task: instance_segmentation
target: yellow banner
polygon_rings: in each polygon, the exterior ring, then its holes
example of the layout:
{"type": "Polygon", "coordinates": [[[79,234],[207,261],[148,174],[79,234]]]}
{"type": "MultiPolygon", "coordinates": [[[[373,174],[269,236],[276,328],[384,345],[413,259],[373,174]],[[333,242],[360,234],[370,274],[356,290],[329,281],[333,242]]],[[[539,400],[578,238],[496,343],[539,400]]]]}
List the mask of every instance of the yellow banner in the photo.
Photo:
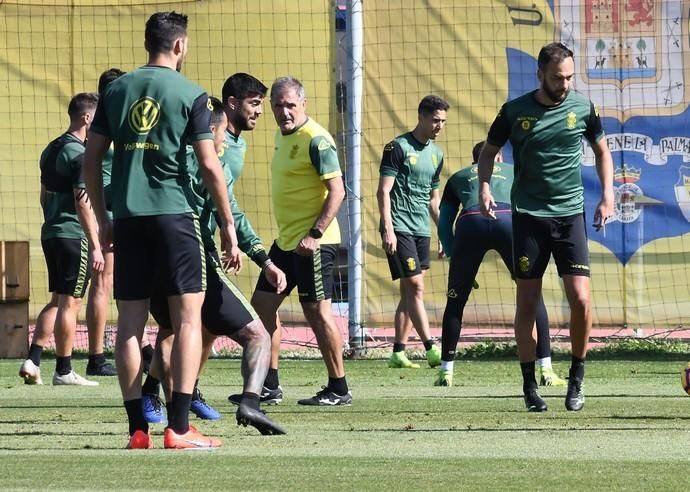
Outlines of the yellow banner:
{"type": "MultiPolygon", "coordinates": [[[[687,261],[690,248],[690,141],[687,137],[689,92],[688,2],[511,1],[459,2],[450,0],[404,1],[396,2],[370,1],[364,7],[365,82],[362,183],[365,251],[365,319],[368,326],[392,326],[400,288],[391,279],[378,231],[379,217],[376,196],[382,150],[387,142],[416,126],[418,101],[427,94],[438,94],[450,103],[447,126],[436,141],[446,152],[440,189],[451,174],[472,164],[471,151],[475,143],[486,138],[489,127],[503,102],[538,87],[536,58],[542,45],[559,40],[574,49],[577,68],[574,88],[594,100],[602,114],[616,168],[616,215],[604,238],[589,227],[595,324],[606,326],[672,326],[687,322],[690,311],[690,268],[687,261]]],[[[465,323],[474,326],[512,325],[514,313],[514,285],[506,268],[496,254],[488,254],[477,276],[481,288],[473,291],[465,311],[465,323]]],[[[448,261],[436,258],[436,236],[432,238],[432,265],[425,278],[425,301],[432,326],[440,325],[445,304],[448,261]]],[[[568,324],[569,311],[555,267],[549,267],[544,278],[544,294],[552,326],[568,324]]],[[[586,191],[586,216],[591,220],[598,191],[591,150],[585,149],[582,168],[586,191]]]]}
{"type": "MultiPolygon", "coordinates": [[[[276,2],[270,0],[147,2],[124,1],[103,3],[95,1],[67,2],[0,2],[0,23],[4,30],[0,53],[0,161],[0,240],[31,240],[31,318],[35,316],[49,298],[47,290],[47,274],[40,243],[42,215],[39,203],[39,156],[46,145],[68,128],[67,105],[72,95],[84,91],[95,91],[100,72],[114,66],[128,71],[146,63],[147,56],[143,46],[145,21],[154,11],[175,10],[189,16],[189,53],[182,73],[206,89],[210,94],[220,96],[223,82],[232,72],[247,72],[259,78],[268,86],[279,76],[292,75],[304,82],[307,95],[308,114],[328,129],[332,126],[333,96],[333,18],[330,3],[319,0],[276,2]]],[[[248,145],[245,169],[236,190],[238,200],[268,249],[274,237],[270,198],[269,168],[276,125],[267,100],[256,131],[243,133],[248,145]]],[[[236,280],[243,292],[250,296],[258,273],[256,266],[248,265],[236,280]]]]}

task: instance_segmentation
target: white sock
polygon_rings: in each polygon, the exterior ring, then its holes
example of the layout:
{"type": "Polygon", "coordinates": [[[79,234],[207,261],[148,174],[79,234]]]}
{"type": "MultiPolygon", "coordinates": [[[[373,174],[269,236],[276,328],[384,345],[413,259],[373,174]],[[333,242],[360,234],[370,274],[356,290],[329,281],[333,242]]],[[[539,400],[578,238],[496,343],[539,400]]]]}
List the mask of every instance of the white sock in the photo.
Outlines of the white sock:
{"type": "Polygon", "coordinates": [[[547,357],[536,360],[537,366],[543,369],[547,369],[552,367],[551,357],[547,357]]]}
{"type": "Polygon", "coordinates": [[[442,361],[441,364],[441,370],[453,372],[454,361],[442,361]]]}

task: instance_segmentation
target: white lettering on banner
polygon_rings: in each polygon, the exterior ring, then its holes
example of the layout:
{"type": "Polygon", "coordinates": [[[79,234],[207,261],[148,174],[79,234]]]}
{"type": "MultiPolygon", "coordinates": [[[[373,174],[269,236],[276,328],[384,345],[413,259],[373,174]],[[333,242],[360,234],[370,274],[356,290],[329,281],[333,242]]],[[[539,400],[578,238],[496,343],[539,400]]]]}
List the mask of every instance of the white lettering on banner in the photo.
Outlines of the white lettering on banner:
{"type": "MultiPolygon", "coordinates": [[[[613,133],[606,135],[607,144],[611,152],[634,152],[643,154],[647,164],[654,165],[666,165],[668,161],[668,156],[674,155],[678,155],[682,156],[684,162],[690,162],[690,137],[678,136],[661,138],[658,145],[655,145],[652,138],[646,135],[634,133],[613,133]]],[[[594,153],[589,145],[584,145],[583,158],[583,166],[592,166],[596,163],[594,153]]]]}

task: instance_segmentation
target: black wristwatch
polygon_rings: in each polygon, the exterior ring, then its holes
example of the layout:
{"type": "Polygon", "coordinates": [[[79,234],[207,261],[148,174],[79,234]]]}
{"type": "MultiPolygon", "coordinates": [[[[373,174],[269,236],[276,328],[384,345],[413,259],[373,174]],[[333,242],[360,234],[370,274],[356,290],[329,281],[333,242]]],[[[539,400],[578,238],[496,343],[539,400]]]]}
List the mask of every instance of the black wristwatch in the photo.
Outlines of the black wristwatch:
{"type": "Polygon", "coordinates": [[[319,229],[314,227],[315,228],[311,228],[308,233],[309,236],[315,239],[319,239],[322,238],[323,234],[319,229]]]}

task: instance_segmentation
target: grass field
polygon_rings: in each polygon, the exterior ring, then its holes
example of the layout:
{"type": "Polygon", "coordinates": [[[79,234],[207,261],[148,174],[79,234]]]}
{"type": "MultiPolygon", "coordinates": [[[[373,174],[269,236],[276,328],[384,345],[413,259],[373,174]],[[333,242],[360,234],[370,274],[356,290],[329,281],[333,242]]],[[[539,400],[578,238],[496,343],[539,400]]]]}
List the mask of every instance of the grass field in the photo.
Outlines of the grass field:
{"type": "MultiPolygon", "coordinates": [[[[543,389],[550,410],[543,414],[528,414],[522,403],[519,367],[515,361],[456,362],[456,387],[433,388],[434,370],[390,370],[383,361],[347,361],[347,370],[355,404],[345,408],[307,408],[296,406],[296,400],[311,395],[326,379],[321,361],[285,361],[280,376],[287,399],[280,406],[267,408],[269,415],[288,429],[288,436],[261,436],[252,428],[237,427],[226,395],[239,389],[239,360],[211,360],[201,383],[206,399],[222,411],[223,421],[196,422],[201,430],[223,439],[224,447],[215,451],[190,452],[161,450],[163,426],[153,426],[156,449],[149,451],[126,451],[126,417],[115,378],[102,378],[98,388],[24,386],[16,375],[19,361],[0,361],[0,489],[87,490],[116,489],[333,490],[653,490],[687,490],[690,465],[690,397],[684,395],[678,380],[684,361],[591,361],[587,368],[585,409],[578,413],[565,412],[563,402],[565,388],[543,389]]],[[[53,372],[54,360],[43,361],[44,380],[53,372]]],[[[567,362],[556,362],[556,370],[565,373],[567,362]]],[[[76,361],[76,370],[84,372],[85,361],[76,361]]]]}

